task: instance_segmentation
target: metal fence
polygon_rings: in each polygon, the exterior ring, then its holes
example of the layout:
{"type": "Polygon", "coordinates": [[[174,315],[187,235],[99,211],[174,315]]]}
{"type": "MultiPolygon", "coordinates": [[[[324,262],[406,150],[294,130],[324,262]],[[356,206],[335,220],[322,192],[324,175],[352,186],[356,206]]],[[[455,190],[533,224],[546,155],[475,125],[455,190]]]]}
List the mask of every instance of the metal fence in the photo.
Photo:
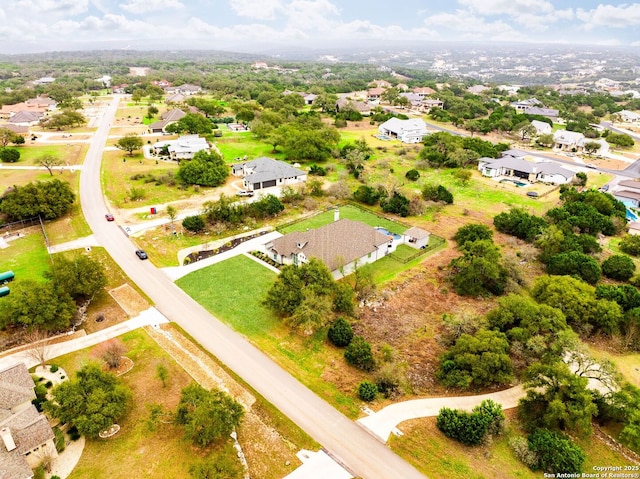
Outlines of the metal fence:
{"type": "Polygon", "coordinates": [[[397,261],[403,264],[406,264],[418,258],[443,246],[447,242],[444,238],[431,234],[429,237],[429,244],[423,249],[418,250],[415,254],[407,257],[401,257],[394,253],[390,253],[388,256],[397,261]]]}

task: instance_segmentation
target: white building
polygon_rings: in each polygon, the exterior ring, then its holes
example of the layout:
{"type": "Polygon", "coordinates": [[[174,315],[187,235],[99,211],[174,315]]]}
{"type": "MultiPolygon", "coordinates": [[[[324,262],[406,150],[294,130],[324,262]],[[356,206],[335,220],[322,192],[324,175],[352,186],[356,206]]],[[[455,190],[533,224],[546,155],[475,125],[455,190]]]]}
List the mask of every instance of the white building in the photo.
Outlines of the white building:
{"type": "Polygon", "coordinates": [[[152,147],[152,152],[156,155],[162,155],[165,150],[171,159],[175,160],[192,159],[195,154],[200,151],[210,151],[210,146],[206,139],[202,138],[197,135],[184,135],[175,140],[164,141],[155,143],[152,147]]]}
{"type": "Polygon", "coordinates": [[[380,134],[398,139],[404,143],[420,143],[422,140],[428,133],[424,120],[418,118],[403,120],[394,117],[381,124],[379,127],[380,134]]]}
{"type": "Polygon", "coordinates": [[[232,165],[232,175],[243,177],[243,185],[245,189],[254,191],[265,188],[287,186],[304,182],[306,181],[306,173],[284,162],[265,157],[261,157],[254,160],[242,163],[232,165]]]}

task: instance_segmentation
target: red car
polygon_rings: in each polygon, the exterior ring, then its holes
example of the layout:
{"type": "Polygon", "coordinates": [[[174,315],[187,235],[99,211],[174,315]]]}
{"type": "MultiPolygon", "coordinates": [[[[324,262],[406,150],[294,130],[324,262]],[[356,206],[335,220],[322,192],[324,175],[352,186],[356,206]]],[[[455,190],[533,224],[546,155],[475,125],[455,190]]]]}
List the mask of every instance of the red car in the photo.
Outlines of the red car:
{"type": "Polygon", "coordinates": [[[107,213],[109,214],[105,214],[105,216],[106,220],[110,222],[113,221],[114,221],[115,218],[114,218],[113,214],[107,213]]]}

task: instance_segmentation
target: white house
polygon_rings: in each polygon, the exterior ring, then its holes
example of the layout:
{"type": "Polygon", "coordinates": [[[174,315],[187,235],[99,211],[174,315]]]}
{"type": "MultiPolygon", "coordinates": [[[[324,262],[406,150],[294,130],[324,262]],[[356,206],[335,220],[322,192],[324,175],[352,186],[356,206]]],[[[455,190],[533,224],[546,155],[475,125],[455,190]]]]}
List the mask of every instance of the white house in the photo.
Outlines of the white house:
{"type": "Polygon", "coordinates": [[[549,134],[552,133],[552,126],[547,123],[543,121],[536,120],[532,120],[531,122],[531,126],[533,126],[536,130],[536,134],[539,135],[549,134]]]}
{"type": "Polygon", "coordinates": [[[161,155],[166,150],[170,158],[174,160],[192,159],[195,154],[200,151],[210,151],[210,146],[206,139],[200,137],[197,135],[184,135],[175,140],[164,141],[155,143],[151,148],[153,153],[156,155],[161,155]]]}
{"type": "Polygon", "coordinates": [[[304,182],[306,181],[306,173],[284,162],[265,157],[261,157],[254,160],[232,165],[232,174],[243,178],[243,185],[245,189],[253,191],[273,187],[287,186],[304,182]]]}
{"type": "Polygon", "coordinates": [[[590,138],[586,138],[582,133],[563,130],[558,130],[553,134],[554,143],[554,147],[560,150],[565,151],[579,152],[584,151],[584,148],[587,143],[597,143],[601,146],[595,153],[603,156],[608,154],[610,150],[610,146],[604,139],[590,138]]]}
{"type": "Polygon", "coordinates": [[[403,234],[403,242],[409,246],[418,249],[424,248],[428,245],[429,241],[430,233],[427,231],[417,227],[413,227],[406,230],[403,234]]]}
{"type": "Polygon", "coordinates": [[[394,117],[381,124],[379,127],[380,134],[399,139],[404,143],[419,143],[428,133],[424,120],[417,118],[402,120],[394,117]]]}
{"type": "Polygon", "coordinates": [[[544,161],[535,162],[529,161],[521,157],[507,155],[497,159],[489,158],[482,158],[478,160],[479,164],[478,168],[484,176],[495,178],[503,176],[515,178],[527,181],[531,183],[540,182],[559,184],[565,184],[570,182],[576,174],[573,171],[563,167],[554,162],[544,161]]]}
{"type": "Polygon", "coordinates": [[[635,123],[640,121],[640,113],[635,112],[628,110],[623,110],[617,113],[621,118],[623,122],[631,123],[635,123]]]}
{"type": "Polygon", "coordinates": [[[320,260],[331,270],[334,277],[339,278],[352,272],[358,266],[373,262],[387,255],[395,250],[396,244],[393,237],[385,234],[372,227],[360,222],[347,219],[340,219],[336,211],[336,221],[315,229],[299,232],[293,232],[276,239],[264,245],[266,253],[273,260],[281,264],[293,264],[297,265],[307,262],[312,258],[316,258],[320,260]]]}

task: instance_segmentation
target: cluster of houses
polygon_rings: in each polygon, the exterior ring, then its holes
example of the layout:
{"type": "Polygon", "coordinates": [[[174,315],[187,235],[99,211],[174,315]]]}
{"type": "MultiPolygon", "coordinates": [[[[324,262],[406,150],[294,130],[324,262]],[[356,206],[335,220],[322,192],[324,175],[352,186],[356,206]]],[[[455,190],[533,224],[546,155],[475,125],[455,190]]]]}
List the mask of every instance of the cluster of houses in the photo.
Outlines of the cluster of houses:
{"type": "Polygon", "coordinates": [[[45,116],[56,109],[57,103],[53,100],[45,96],[37,96],[22,102],[10,105],[3,105],[0,109],[0,117],[6,121],[0,127],[8,129],[17,134],[28,134],[29,127],[37,125],[45,116]]]}
{"type": "Polygon", "coordinates": [[[26,366],[21,362],[15,365],[0,371],[0,478],[5,479],[27,479],[33,477],[32,469],[37,467],[45,457],[53,458],[57,457],[57,452],[54,442],[54,434],[46,417],[38,412],[32,401],[36,396],[34,390],[35,384],[26,366]]]}

